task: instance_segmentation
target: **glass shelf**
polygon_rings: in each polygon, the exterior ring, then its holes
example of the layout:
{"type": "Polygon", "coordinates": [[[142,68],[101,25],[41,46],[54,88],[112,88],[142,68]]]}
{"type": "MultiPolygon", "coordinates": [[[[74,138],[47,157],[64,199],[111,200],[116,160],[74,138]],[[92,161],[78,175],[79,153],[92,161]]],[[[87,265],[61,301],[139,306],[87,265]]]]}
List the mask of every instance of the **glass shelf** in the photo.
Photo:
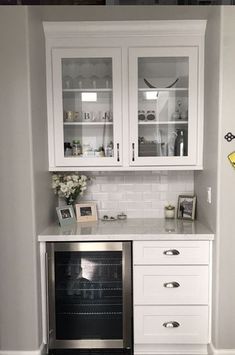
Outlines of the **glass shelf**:
{"type": "Polygon", "coordinates": [[[70,88],[72,89],[64,89],[61,91],[66,92],[111,92],[114,91],[110,88],[83,88],[85,89],[79,88],[73,88],[75,89],[70,88]]]}
{"type": "Polygon", "coordinates": [[[138,88],[138,91],[142,92],[151,91],[166,91],[168,92],[173,91],[171,92],[178,91],[188,91],[188,88],[138,88]]]}
{"type": "Polygon", "coordinates": [[[92,126],[100,126],[109,125],[113,125],[113,122],[64,122],[64,126],[72,126],[77,125],[92,126]]]}
{"type": "Polygon", "coordinates": [[[178,124],[176,125],[180,124],[182,125],[184,124],[188,124],[188,121],[166,121],[168,122],[160,121],[139,121],[138,124],[141,125],[165,125],[178,124]]]}

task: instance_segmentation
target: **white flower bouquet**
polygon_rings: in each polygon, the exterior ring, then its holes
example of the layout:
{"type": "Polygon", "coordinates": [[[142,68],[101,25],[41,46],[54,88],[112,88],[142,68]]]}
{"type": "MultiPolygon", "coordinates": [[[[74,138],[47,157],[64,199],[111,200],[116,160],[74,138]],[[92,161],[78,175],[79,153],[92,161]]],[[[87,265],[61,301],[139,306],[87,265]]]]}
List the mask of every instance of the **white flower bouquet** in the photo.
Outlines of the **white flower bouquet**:
{"type": "Polygon", "coordinates": [[[54,193],[60,197],[65,198],[67,204],[71,204],[75,203],[76,200],[79,195],[83,195],[84,192],[87,188],[87,183],[89,180],[88,176],[82,175],[77,174],[79,173],[68,174],[70,173],[65,173],[61,174],[53,173],[52,176],[52,187],[54,191],[54,193]]]}

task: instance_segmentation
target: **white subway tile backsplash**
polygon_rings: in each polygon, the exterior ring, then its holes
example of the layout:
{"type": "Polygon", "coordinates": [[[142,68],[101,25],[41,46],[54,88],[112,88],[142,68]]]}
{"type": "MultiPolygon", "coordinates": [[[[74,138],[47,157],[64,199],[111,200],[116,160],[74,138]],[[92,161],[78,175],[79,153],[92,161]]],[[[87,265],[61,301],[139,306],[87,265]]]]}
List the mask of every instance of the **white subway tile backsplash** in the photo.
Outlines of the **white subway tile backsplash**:
{"type": "Polygon", "coordinates": [[[144,192],[143,195],[143,200],[146,201],[159,200],[160,198],[160,193],[158,192],[144,192]]]}
{"type": "Polygon", "coordinates": [[[123,211],[127,214],[128,218],[160,218],[164,217],[164,206],[170,203],[177,207],[178,196],[184,194],[193,194],[194,188],[194,177],[193,172],[187,171],[151,171],[143,172],[136,171],[134,172],[100,172],[88,173],[92,179],[87,191],[81,200],[93,200],[97,202],[98,214],[100,219],[104,214],[116,217],[117,214],[123,211]]]}
{"type": "Polygon", "coordinates": [[[163,216],[164,215],[160,212],[163,212],[159,209],[155,209],[151,208],[153,209],[144,210],[143,212],[144,212],[142,216],[143,219],[143,217],[146,218],[162,218],[163,216]]]}
{"type": "Polygon", "coordinates": [[[118,185],[116,184],[103,184],[102,186],[101,184],[101,189],[99,189],[103,192],[114,192],[118,191],[118,185]]]}
{"type": "Polygon", "coordinates": [[[125,200],[125,193],[119,192],[112,192],[108,193],[108,200],[114,201],[118,200],[116,201],[119,201],[125,200]]]}
{"type": "Polygon", "coordinates": [[[126,192],[126,193],[125,197],[126,201],[138,201],[143,200],[143,196],[142,192],[126,192]]]}
{"type": "Polygon", "coordinates": [[[92,196],[92,200],[98,200],[102,201],[105,200],[109,200],[109,194],[107,193],[93,193],[92,196]]]}
{"type": "Polygon", "coordinates": [[[123,183],[125,184],[119,184],[118,187],[118,191],[120,192],[125,191],[129,191],[129,192],[133,191],[133,184],[127,184],[123,183]]]}
{"type": "Polygon", "coordinates": [[[151,191],[151,184],[147,184],[141,183],[143,184],[137,183],[139,184],[133,184],[133,191],[140,192],[146,192],[151,191]]]}
{"type": "Polygon", "coordinates": [[[116,211],[118,208],[118,201],[102,201],[101,204],[101,209],[111,210],[115,209],[116,211]]]}
{"type": "Polygon", "coordinates": [[[152,202],[146,202],[142,201],[136,202],[138,201],[133,202],[127,201],[121,201],[120,203],[119,201],[119,206],[120,210],[126,209],[126,210],[130,209],[134,210],[138,210],[151,209],[152,205],[152,202]]]}

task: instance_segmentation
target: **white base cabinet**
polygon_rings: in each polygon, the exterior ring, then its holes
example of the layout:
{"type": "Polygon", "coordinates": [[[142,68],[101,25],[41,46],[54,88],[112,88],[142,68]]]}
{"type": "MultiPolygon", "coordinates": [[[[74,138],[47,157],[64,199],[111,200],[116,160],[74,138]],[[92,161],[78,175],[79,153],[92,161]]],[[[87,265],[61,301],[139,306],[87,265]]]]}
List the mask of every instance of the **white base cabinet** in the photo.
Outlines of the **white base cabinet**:
{"type": "Polygon", "coordinates": [[[134,354],[177,354],[189,353],[205,354],[207,345],[210,341],[211,278],[210,241],[150,241],[143,242],[133,241],[133,264],[134,320],[134,354]]]}

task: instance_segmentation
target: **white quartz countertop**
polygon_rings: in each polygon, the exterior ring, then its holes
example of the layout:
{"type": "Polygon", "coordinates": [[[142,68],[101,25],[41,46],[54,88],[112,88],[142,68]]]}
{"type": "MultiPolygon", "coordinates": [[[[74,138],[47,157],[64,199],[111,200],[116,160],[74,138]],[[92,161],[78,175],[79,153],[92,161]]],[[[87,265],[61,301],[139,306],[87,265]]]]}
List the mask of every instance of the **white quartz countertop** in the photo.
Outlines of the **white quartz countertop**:
{"type": "Polygon", "coordinates": [[[122,221],[104,221],[77,223],[62,227],[57,224],[50,226],[41,233],[38,237],[38,241],[42,242],[53,241],[98,241],[141,240],[213,240],[214,236],[213,232],[198,221],[155,219],[129,219],[122,221]]]}

